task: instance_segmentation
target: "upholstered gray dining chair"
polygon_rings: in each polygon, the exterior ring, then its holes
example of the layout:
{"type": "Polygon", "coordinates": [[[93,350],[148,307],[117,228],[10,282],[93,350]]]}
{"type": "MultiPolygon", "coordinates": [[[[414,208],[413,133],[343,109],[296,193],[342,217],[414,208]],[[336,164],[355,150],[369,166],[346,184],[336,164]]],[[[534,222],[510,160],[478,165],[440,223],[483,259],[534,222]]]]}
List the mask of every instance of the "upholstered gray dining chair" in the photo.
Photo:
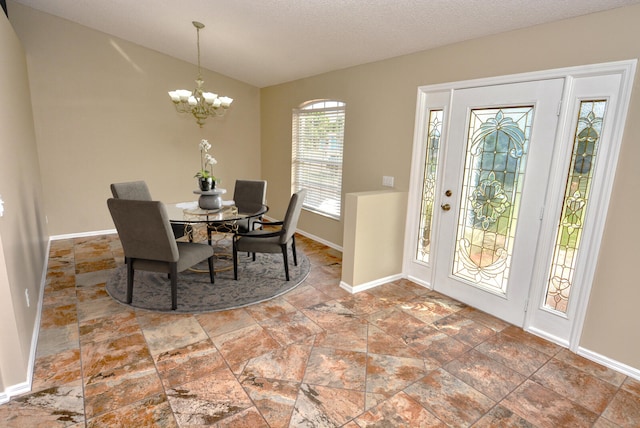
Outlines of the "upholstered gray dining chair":
{"type": "MultiPolygon", "coordinates": [[[[234,188],[233,201],[239,213],[250,213],[257,212],[266,202],[266,194],[267,182],[263,180],[236,180],[234,188]]],[[[220,225],[216,225],[214,228],[216,232],[231,233],[240,232],[244,233],[253,230],[253,225],[256,221],[261,222],[263,218],[261,216],[238,220],[220,225]]]]}
{"type": "MultiPolygon", "coordinates": [[[[267,182],[263,180],[236,180],[234,188],[233,200],[240,213],[256,212],[260,207],[266,203],[266,198],[267,182]]],[[[237,221],[237,230],[241,232],[247,232],[253,229],[252,225],[254,221],[262,221],[262,217],[258,218],[254,218],[237,221]]]]}
{"type": "MultiPolygon", "coordinates": [[[[145,181],[139,180],[130,182],[112,183],[110,187],[113,197],[119,199],[136,200],[151,201],[152,197],[145,181]]],[[[185,235],[185,225],[172,223],[170,224],[176,239],[185,235]]],[[[190,240],[193,238],[189,235],[190,240]]]]}
{"type": "Polygon", "coordinates": [[[110,186],[113,197],[118,199],[141,200],[151,201],[152,198],[146,182],[141,180],[139,181],[117,183],[112,183],[110,186]]]}
{"type": "Polygon", "coordinates": [[[134,272],[139,270],[165,273],[169,274],[171,286],[171,307],[174,311],[177,306],[177,291],[178,273],[183,271],[206,259],[208,260],[210,280],[214,284],[214,252],[211,246],[204,244],[188,242],[177,242],[174,238],[164,203],[157,201],[146,201],[109,198],[107,202],[108,207],[119,236],[127,263],[127,290],[126,297],[127,303],[131,303],[133,296],[134,272]]]}
{"type": "Polygon", "coordinates": [[[253,258],[255,261],[255,253],[275,253],[282,252],[286,280],[289,281],[288,249],[288,245],[291,244],[294,262],[297,267],[297,257],[295,245],[295,233],[303,202],[307,191],[303,189],[292,195],[285,215],[283,221],[265,223],[259,222],[255,224],[261,224],[272,226],[279,226],[278,230],[263,229],[246,232],[237,232],[233,238],[233,253],[234,279],[237,280],[238,272],[238,252],[244,252],[253,253],[253,258]]]}

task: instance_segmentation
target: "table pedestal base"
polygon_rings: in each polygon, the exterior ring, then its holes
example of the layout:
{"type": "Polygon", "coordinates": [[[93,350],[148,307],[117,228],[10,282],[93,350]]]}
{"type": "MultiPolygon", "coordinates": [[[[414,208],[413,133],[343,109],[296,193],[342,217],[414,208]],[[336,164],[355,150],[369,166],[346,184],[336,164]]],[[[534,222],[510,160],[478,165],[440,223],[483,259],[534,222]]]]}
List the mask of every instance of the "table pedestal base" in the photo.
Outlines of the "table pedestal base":
{"type": "Polygon", "coordinates": [[[204,193],[200,195],[198,202],[200,208],[204,210],[211,210],[220,209],[222,206],[222,199],[220,194],[204,194],[204,193]]]}

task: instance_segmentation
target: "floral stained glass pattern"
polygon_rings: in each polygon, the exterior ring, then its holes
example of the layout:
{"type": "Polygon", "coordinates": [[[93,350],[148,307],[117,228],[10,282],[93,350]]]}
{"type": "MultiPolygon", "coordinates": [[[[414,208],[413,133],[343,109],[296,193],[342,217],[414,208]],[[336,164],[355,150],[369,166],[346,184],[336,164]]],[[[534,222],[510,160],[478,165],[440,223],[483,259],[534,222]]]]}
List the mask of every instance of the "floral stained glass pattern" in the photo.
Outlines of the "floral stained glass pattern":
{"type": "Polygon", "coordinates": [[[563,207],[558,228],[544,306],[549,309],[555,310],[563,313],[567,311],[572,284],[574,280],[575,269],[593,175],[593,168],[599,144],[607,101],[601,100],[581,101],[579,117],[577,123],[570,168],[567,180],[563,207]]]}
{"type": "Polygon", "coordinates": [[[534,108],[530,106],[513,107],[477,109],[470,112],[466,157],[456,240],[456,248],[452,271],[453,275],[482,288],[498,293],[505,293],[507,289],[510,263],[524,178],[534,108]]]}
{"type": "Polygon", "coordinates": [[[432,110],[429,114],[429,118],[428,127],[425,140],[426,151],[424,173],[421,208],[420,213],[420,222],[416,255],[417,260],[425,263],[429,262],[433,214],[437,174],[437,168],[443,117],[443,110],[432,110]]]}

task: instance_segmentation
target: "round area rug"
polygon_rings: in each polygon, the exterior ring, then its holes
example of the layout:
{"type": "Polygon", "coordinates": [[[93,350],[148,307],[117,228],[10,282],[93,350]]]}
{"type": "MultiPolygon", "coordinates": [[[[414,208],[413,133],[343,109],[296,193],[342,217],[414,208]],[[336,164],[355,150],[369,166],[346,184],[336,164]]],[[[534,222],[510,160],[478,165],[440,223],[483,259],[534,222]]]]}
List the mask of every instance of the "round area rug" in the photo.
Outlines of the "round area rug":
{"type": "MultiPolygon", "coordinates": [[[[233,271],[229,257],[215,261],[215,269],[227,268],[215,274],[215,284],[210,284],[207,261],[194,266],[194,270],[188,270],[178,273],[177,309],[171,312],[171,293],[170,280],[166,274],[141,271],[135,271],[133,291],[133,302],[129,305],[138,308],[164,312],[197,313],[220,311],[246,306],[275,298],[293,289],[305,280],[310,270],[309,260],[301,251],[297,250],[298,266],[293,266],[293,255],[289,249],[289,265],[290,281],[286,281],[282,254],[257,254],[255,263],[246,253],[238,253],[238,280],[233,280],[233,271]]],[[[127,280],[126,265],[115,269],[106,284],[106,290],[110,296],[121,303],[126,304],[126,288],[127,280]]]]}

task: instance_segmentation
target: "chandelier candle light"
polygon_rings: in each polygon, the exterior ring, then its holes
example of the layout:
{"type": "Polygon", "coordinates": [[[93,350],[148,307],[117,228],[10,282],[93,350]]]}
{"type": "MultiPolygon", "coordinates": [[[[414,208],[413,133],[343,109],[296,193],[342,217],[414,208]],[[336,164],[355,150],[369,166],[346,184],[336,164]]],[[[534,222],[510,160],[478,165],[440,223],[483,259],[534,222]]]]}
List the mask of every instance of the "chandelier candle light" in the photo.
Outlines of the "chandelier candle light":
{"type": "Polygon", "coordinates": [[[205,91],[203,87],[204,82],[201,75],[200,54],[200,39],[199,35],[200,29],[204,28],[204,24],[193,20],[193,24],[197,31],[197,45],[198,75],[196,82],[197,86],[193,92],[188,90],[180,89],[168,92],[169,95],[176,109],[180,113],[191,113],[196,119],[199,126],[202,127],[209,116],[215,117],[224,115],[234,99],[224,96],[219,96],[214,93],[205,91]]]}

